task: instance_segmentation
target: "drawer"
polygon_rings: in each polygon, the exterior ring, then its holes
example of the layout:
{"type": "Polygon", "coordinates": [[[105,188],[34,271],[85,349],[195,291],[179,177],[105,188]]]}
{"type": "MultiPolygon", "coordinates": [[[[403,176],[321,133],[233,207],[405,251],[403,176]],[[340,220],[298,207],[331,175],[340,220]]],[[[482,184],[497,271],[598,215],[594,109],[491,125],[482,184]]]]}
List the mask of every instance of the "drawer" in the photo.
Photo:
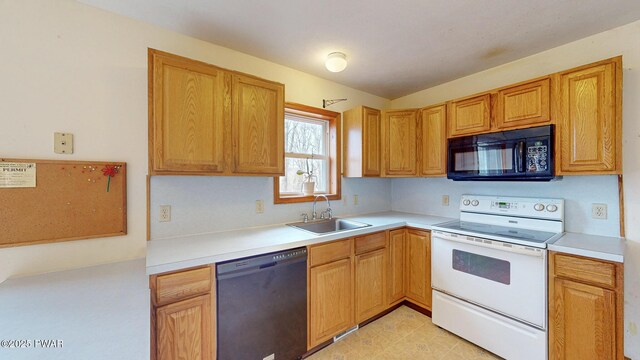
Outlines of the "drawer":
{"type": "Polygon", "coordinates": [[[616,269],[614,264],[593,259],[582,258],[569,255],[554,253],[554,272],[555,276],[560,276],[575,280],[591,283],[613,288],[616,288],[616,269]]]}
{"type": "Polygon", "coordinates": [[[156,305],[162,305],[174,302],[197,295],[209,293],[211,290],[212,280],[210,267],[195,269],[162,275],[158,275],[156,279],[156,305]]]}
{"type": "Polygon", "coordinates": [[[311,267],[324,264],[349,257],[351,256],[352,239],[348,239],[309,247],[309,266],[311,267]]]}
{"type": "Polygon", "coordinates": [[[360,237],[355,238],[355,250],[356,254],[359,254],[370,251],[386,247],[386,232],[380,232],[360,237]]]}

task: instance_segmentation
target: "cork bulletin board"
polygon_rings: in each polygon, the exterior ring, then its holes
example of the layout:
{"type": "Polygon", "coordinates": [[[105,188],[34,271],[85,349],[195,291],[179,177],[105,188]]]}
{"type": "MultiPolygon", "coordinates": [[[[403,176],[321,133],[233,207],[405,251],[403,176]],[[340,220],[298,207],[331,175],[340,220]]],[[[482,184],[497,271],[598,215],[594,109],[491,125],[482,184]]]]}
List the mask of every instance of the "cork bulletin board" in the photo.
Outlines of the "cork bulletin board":
{"type": "Polygon", "coordinates": [[[127,233],[126,218],[126,162],[63,161],[51,160],[5,159],[0,158],[0,248],[45,243],[123,235],[127,233]]]}

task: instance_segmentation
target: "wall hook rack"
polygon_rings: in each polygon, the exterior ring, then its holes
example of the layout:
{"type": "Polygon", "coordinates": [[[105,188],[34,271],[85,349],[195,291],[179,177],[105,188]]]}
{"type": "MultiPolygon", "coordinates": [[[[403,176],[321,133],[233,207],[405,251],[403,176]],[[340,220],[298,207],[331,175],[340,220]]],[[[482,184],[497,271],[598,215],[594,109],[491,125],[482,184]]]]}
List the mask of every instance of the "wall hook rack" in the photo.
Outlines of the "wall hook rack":
{"type": "Polygon", "coordinates": [[[348,98],[343,98],[341,99],[323,99],[323,108],[326,108],[334,104],[340,102],[348,100],[346,99],[348,98]]]}

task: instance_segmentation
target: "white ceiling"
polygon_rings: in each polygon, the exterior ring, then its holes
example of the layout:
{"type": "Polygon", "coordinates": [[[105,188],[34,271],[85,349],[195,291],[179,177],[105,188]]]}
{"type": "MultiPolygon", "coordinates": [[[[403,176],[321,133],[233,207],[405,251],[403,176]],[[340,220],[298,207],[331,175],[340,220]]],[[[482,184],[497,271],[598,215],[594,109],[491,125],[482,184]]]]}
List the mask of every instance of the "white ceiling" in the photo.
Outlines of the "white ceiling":
{"type": "Polygon", "coordinates": [[[492,67],[640,19],[640,1],[635,0],[388,0],[129,0],[79,0],[82,2],[262,58],[389,99],[393,99],[492,67]],[[344,72],[332,74],[322,66],[326,55],[334,50],[347,53],[349,64],[344,72]]]}

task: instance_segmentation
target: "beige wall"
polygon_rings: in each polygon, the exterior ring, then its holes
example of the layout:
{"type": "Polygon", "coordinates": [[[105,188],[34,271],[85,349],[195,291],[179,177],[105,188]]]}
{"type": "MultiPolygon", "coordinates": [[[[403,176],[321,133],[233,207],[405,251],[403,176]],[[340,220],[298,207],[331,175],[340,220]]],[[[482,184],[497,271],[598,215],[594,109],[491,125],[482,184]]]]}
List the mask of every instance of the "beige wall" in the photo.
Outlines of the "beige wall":
{"type": "MultiPolygon", "coordinates": [[[[129,232],[127,236],[4,249],[0,249],[0,282],[5,278],[67,269],[144,257],[146,244],[146,193],[145,180],[147,166],[147,46],[286,83],[286,100],[320,107],[324,98],[349,98],[348,102],[331,108],[340,111],[356,104],[367,104],[374,107],[384,107],[387,100],[244,54],[72,1],[0,0],[0,72],[2,80],[0,84],[0,157],[80,160],[126,161],[128,165],[128,218],[129,232]],[[75,137],[75,154],[65,156],[53,154],[53,135],[55,131],[72,132],[75,137]]],[[[0,224],[0,235],[3,227],[11,224],[0,224]]]]}
{"type": "Polygon", "coordinates": [[[390,108],[418,107],[433,104],[483,91],[615,56],[623,54],[623,154],[625,206],[625,220],[627,240],[627,255],[625,265],[625,309],[626,355],[634,359],[640,358],[640,337],[638,333],[640,322],[640,190],[638,186],[640,179],[640,100],[640,21],[611,30],[485,71],[428,89],[394,100],[390,104],[390,108]]]}

